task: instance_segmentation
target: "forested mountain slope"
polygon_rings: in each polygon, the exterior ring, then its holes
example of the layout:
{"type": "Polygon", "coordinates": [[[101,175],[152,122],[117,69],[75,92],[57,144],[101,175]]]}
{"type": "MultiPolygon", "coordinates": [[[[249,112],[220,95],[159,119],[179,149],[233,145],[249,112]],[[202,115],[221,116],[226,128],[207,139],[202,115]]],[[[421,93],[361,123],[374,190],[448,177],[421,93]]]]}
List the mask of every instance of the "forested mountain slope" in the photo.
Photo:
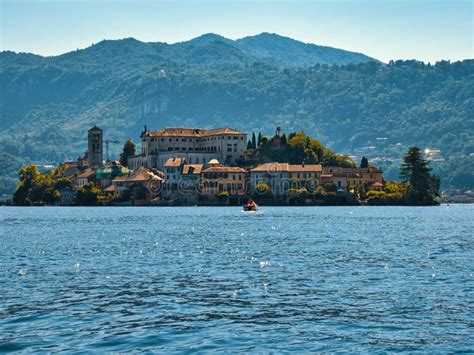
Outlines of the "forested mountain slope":
{"type": "MultiPolygon", "coordinates": [[[[396,147],[416,144],[423,148],[441,149],[443,155],[436,167],[442,175],[444,186],[473,187],[474,119],[474,60],[453,63],[445,62],[429,65],[414,61],[396,61],[387,65],[374,61],[343,65],[310,65],[304,58],[299,65],[284,65],[292,59],[274,53],[276,44],[258,47],[254,38],[231,41],[211,34],[193,40],[172,45],[161,43],[144,43],[131,39],[101,42],[94,46],[55,57],[46,57],[8,52],[0,53],[1,118],[0,123],[0,189],[7,190],[12,186],[15,167],[23,162],[32,160],[54,162],[77,157],[86,148],[86,130],[96,124],[104,128],[106,137],[123,140],[130,137],[136,140],[143,126],[155,129],[166,126],[233,127],[247,131],[258,130],[271,135],[277,125],[288,131],[303,130],[340,153],[364,152],[361,148],[375,146],[370,154],[383,157],[397,155],[396,147]],[[379,137],[384,137],[385,146],[380,144],[379,137]]],[[[279,36],[264,34],[263,39],[277,40],[279,36]]]]}

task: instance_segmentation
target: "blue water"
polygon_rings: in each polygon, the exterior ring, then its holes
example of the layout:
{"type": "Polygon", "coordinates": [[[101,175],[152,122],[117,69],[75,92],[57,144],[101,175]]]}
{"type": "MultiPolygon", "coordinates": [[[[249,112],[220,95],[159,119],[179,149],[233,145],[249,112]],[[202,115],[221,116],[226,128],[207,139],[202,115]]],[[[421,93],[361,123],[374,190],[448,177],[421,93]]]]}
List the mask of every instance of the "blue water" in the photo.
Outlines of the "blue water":
{"type": "Polygon", "coordinates": [[[263,207],[259,213],[244,213],[238,208],[22,208],[0,207],[0,351],[157,351],[340,351],[364,352],[385,351],[412,351],[433,352],[474,351],[474,206],[453,205],[429,208],[389,207],[263,207]]]}

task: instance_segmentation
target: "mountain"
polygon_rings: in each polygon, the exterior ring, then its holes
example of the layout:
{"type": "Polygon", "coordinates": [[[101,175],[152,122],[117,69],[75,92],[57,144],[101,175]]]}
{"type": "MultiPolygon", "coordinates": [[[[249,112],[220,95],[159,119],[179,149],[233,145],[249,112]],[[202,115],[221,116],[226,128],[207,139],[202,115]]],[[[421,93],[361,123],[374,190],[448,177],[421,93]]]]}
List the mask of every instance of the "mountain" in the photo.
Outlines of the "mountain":
{"type": "MultiPolygon", "coordinates": [[[[278,125],[288,132],[301,130],[320,139],[323,144],[343,153],[362,154],[381,159],[388,176],[395,177],[398,158],[409,145],[416,144],[424,148],[440,149],[442,153],[435,165],[436,171],[442,176],[444,187],[474,188],[474,98],[474,60],[453,63],[445,62],[429,65],[414,61],[398,61],[385,64],[372,60],[332,66],[310,62],[309,58],[323,60],[314,53],[324,49],[275,35],[263,34],[234,41],[212,34],[207,34],[189,41],[174,44],[141,42],[131,38],[114,41],[103,41],[87,48],[52,57],[44,57],[25,53],[1,52],[0,60],[0,191],[12,190],[15,180],[15,171],[20,165],[30,161],[55,162],[75,158],[85,151],[87,129],[96,124],[103,128],[108,139],[124,140],[130,137],[137,140],[144,124],[155,130],[164,126],[233,127],[247,131],[260,130],[270,135],[278,125]]],[[[326,61],[335,52],[326,51],[326,61]]],[[[120,147],[114,146],[112,152],[116,155],[120,147]]]]}
{"type": "Polygon", "coordinates": [[[219,35],[213,34],[206,34],[184,43],[195,45],[202,45],[217,42],[222,42],[228,45],[236,47],[255,61],[259,61],[283,67],[309,67],[318,64],[336,65],[357,64],[376,60],[360,53],[355,53],[340,49],[312,44],[308,44],[286,37],[270,33],[263,33],[243,38],[233,41],[219,35]]]}
{"type": "Polygon", "coordinates": [[[262,33],[262,34],[243,38],[236,41],[236,46],[245,53],[261,60],[277,65],[287,67],[309,67],[318,64],[337,65],[356,64],[375,60],[361,53],[356,53],[330,47],[316,45],[303,43],[290,38],[280,36],[276,34],[262,33]]]}

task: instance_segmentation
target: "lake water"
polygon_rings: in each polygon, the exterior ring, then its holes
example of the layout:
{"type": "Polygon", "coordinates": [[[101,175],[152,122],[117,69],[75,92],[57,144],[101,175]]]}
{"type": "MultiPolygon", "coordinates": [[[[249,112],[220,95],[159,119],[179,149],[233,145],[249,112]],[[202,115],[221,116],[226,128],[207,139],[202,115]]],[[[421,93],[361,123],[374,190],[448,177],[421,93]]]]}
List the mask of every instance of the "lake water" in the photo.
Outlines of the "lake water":
{"type": "Polygon", "coordinates": [[[257,213],[243,213],[240,208],[191,207],[163,208],[30,208],[0,207],[0,351],[126,351],[130,350],[171,351],[342,351],[363,352],[386,351],[416,351],[431,352],[474,351],[474,205],[453,205],[427,208],[395,207],[264,207],[257,213]]]}

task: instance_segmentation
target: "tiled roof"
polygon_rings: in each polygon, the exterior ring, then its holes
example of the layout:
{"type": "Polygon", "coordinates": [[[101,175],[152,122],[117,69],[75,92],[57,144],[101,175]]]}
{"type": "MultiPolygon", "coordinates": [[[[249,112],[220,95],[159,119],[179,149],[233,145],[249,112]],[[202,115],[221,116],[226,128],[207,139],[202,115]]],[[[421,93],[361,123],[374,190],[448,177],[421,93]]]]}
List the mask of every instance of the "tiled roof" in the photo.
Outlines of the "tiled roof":
{"type": "Polygon", "coordinates": [[[218,166],[212,166],[207,168],[202,171],[204,173],[245,173],[246,171],[245,169],[238,167],[218,166]]]}
{"type": "Polygon", "coordinates": [[[163,166],[166,167],[178,167],[182,165],[184,163],[185,159],[186,158],[180,158],[172,157],[174,158],[169,158],[163,166]]]}
{"type": "Polygon", "coordinates": [[[311,164],[299,165],[295,165],[289,164],[288,166],[288,170],[291,172],[322,172],[322,165],[318,164],[311,164]]]}
{"type": "Polygon", "coordinates": [[[116,182],[131,182],[129,183],[138,182],[142,182],[152,180],[163,180],[162,178],[156,175],[152,172],[145,168],[141,168],[138,170],[133,172],[126,175],[116,177],[113,181],[116,182]]]}
{"type": "Polygon", "coordinates": [[[264,172],[275,173],[283,171],[288,171],[288,163],[267,163],[259,165],[258,166],[250,170],[250,172],[264,172]]]}
{"type": "Polygon", "coordinates": [[[324,172],[344,173],[345,174],[352,173],[356,174],[365,173],[378,173],[380,172],[379,168],[378,168],[374,166],[370,166],[367,168],[349,168],[335,167],[331,167],[327,166],[329,167],[324,167],[324,172]]]}
{"type": "Polygon", "coordinates": [[[77,176],[77,179],[80,179],[89,178],[95,175],[95,171],[93,169],[89,168],[85,170],[81,173],[81,174],[77,176]]]}
{"type": "Polygon", "coordinates": [[[318,164],[314,164],[296,165],[285,163],[265,163],[254,168],[249,171],[254,172],[266,172],[270,173],[285,172],[322,172],[322,166],[318,164]]]}
{"type": "Polygon", "coordinates": [[[189,137],[201,137],[226,134],[234,135],[236,134],[241,135],[246,133],[230,128],[222,128],[207,130],[208,129],[190,128],[165,128],[157,131],[150,131],[146,133],[148,136],[155,137],[163,137],[165,136],[180,137],[184,136],[189,137]]]}
{"type": "Polygon", "coordinates": [[[182,174],[200,174],[202,170],[203,165],[201,164],[189,164],[183,166],[182,174]]]}
{"type": "Polygon", "coordinates": [[[384,186],[383,183],[377,181],[375,182],[370,186],[375,187],[382,187],[384,186]]]}

